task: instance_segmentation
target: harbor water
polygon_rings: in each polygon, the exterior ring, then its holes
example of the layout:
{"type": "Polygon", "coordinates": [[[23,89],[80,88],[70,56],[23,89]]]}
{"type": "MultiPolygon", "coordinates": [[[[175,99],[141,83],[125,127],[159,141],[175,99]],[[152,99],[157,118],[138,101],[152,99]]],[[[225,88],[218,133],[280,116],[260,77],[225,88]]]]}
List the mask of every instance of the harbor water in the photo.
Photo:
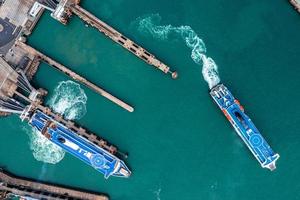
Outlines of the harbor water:
{"type": "Polygon", "coordinates": [[[49,11],[45,12],[28,41],[30,45],[68,67],[133,106],[136,111],[129,113],[89,89],[70,80],[64,75],[45,64],[41,65],[33,81],[33,86],[47,89],[49,93],[45,103],[59,113],[96,133],[129,154],[125,161],[132,171],[132,176],[128,179],[116,178],[104,179],[102,174],[50,143],[15,116],[0,119],[1,132],[0,137],[0,165],[15,174],[49,182],[106,193],[114,200],[227,200],[252,199],[295,200],[300,199],[300,137],[299,133],[300,115],[299,97],[300,75],[300,16],[287,1],[262,1],[182,0],[166,1],[126,0],[103,1],[85,0],[80,4],[86,9],[144,47],[172,68],[178,71],[179,77],[175,80],[143,62],[95,30],[87,26],[75,15],[66,27],[51,18],[49,11]],[[274,172],[262,168],[238,136],[209,95],[209,88],[219,82],[224,83],[245,108],[246,112],[275,152],[281,154],[274,172]]]}

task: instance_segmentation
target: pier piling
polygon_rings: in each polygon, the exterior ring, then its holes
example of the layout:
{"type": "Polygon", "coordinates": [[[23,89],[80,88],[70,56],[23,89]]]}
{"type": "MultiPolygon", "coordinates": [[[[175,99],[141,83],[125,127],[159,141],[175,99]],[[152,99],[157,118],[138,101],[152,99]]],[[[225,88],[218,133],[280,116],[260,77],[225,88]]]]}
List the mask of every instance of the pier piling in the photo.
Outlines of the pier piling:
{"type": "Polygon", "coordinates": [[[59,200],[107,200],[109,199],[106,195],[93,193],[84,191],[80,191],[72,189],[39,182],[23,178],[17,177],[7,172],[0,168],[0,197],[1,194],[5,197],[10,194],[23,197],[31,197],[36,199],[59,200]]]}

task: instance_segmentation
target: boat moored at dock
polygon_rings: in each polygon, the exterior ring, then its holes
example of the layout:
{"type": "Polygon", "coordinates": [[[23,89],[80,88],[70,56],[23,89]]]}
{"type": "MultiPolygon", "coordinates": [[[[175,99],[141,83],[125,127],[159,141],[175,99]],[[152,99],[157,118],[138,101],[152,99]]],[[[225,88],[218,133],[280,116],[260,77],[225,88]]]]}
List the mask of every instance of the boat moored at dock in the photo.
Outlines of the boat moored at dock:
{"type": "Polygon", "coordinates": [[[77,158],[81,160],[103,174],[106,179],[111,176],[122,177],[128,177],[132,174],[125,163],[110,152],[109,152],[95,144],[91,142],[77,134],[73,131],[44,113],[38,110],[37,109],[30,119],[29,124],[41,132],[41,134],[60,147],[77,158]]]}
{"type": "Polygon", "coordinates": [[[210,94],[219,107],[230,122],[234,128],[237,133],[242,139],[252,153],[259,162],[263,168],[267,168],[273,171],[276,167],[276,162],[280,156],[272,150],[268,143],[265,140],[253,123],[249,117],[244,113],[244,109],[239,102],[223,84],[219,84],[210,90],[210,94]]]}

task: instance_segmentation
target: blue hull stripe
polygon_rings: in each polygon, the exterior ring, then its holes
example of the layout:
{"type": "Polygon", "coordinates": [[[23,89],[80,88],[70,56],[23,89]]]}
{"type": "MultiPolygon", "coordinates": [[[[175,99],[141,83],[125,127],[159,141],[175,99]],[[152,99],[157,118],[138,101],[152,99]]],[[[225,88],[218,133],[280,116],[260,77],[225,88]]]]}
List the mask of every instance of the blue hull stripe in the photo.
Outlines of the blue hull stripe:
{"type": "Polygon", "coordinates": [[[244,112],[243,108],[240,104],[234,97],[231,93],[223,84],[219,84],[213,88],[210,92],[210,94],[219,107],[223,112],[234,128],[239,136],[240,136],[250,150],[261,165],[263,167],[272,170],[276,169],[276,162],[280,155],[274,153],[274,152],[250,119],[244,112]]]}
{"type": "Polygon", "coordinates": [[[39,131],[45,135],[48,139],[54,143],[59,146],[67,152],[78,158],[87,164],[91,166],[103,174],[106,179],[110,176],[128,177],[131,173],[123,161],[118,158],[102,148],[92,143],[86,139],[78,135],[68,128],[52,119],[51,117],[45,114],[40,111],[36,111],[32,117],[29,123],[39,131]]]}

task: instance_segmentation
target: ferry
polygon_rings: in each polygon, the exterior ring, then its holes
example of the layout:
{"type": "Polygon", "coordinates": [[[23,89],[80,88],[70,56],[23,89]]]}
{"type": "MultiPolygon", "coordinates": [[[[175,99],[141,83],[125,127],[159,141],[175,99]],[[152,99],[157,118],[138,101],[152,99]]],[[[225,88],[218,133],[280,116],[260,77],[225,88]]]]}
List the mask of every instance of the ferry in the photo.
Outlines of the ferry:
{"type": "Polygon", "coordinates": [[[125,163],[114,155],[77,134],[62,124],[56,121],[49,116],[42,112],[37,109],[29,121],[30,125],[35,128],[42,134],[52,142],[59,146],[67,152],[91,166],[103,174],[106,179],[111,176],[122,177],[128,177],[132,174],[125,163]]]}
{"type": "Polygon", "coordinates": [[[244,112],[244,108],[240,104],[239,102],[223,84],[219,84],[211,89],[210,94],[221,110],[232,125],[237,133],[242,139],[252,153],[258,161],[263,168],[267,168],[272,171],[276,169],[276,161],[280,158],[279,154],[275,153],[274,152],[250,119],[244,112]]]}

